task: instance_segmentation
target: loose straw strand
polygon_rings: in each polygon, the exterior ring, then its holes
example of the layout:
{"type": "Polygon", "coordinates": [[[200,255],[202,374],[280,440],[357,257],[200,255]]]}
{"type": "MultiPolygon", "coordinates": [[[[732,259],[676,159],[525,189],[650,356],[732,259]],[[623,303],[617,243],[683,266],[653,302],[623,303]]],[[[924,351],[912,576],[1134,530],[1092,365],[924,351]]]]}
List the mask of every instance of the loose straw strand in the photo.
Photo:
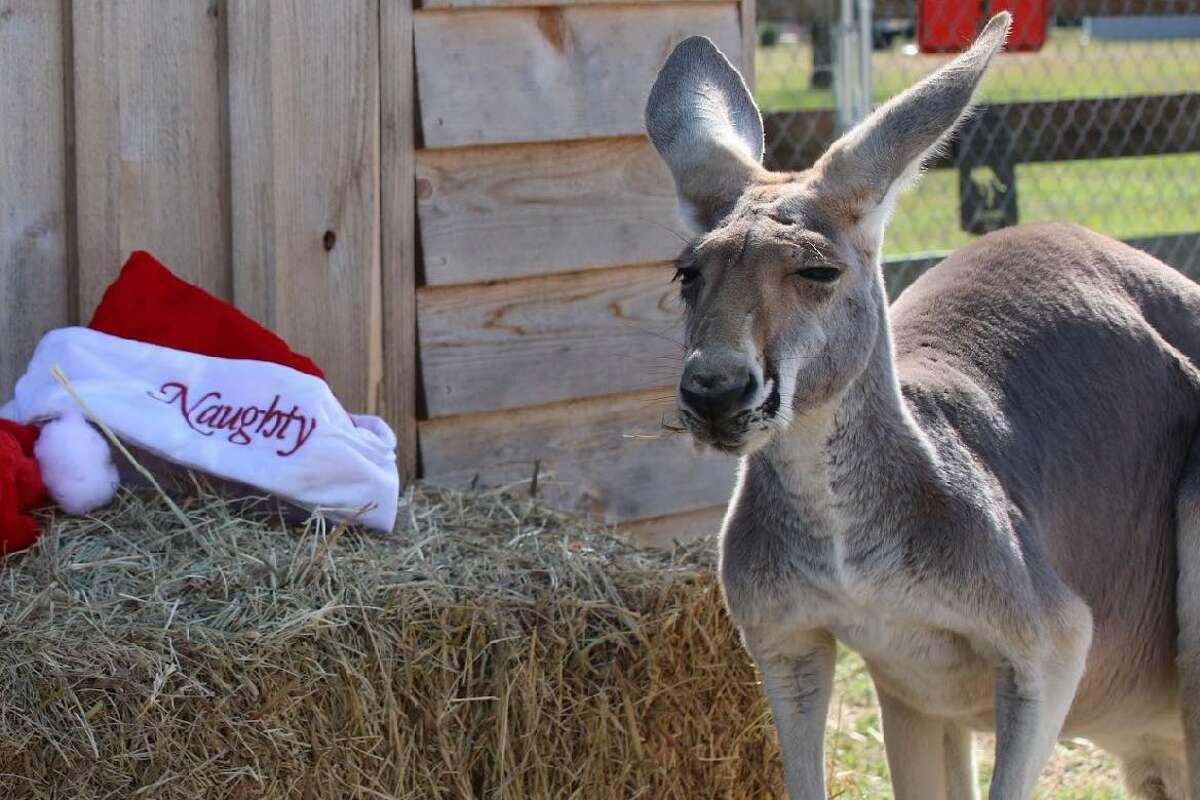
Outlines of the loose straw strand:
{"type": "Polygon", "coordinates": [[[188,517],[156,480],[152,473],[143,466],[124,445],[120,440],[89,406],[73,387],[59,365],[55,364],[50,368],[53,376],[81,409],[89,420],[97,426],[113,447],[119,450],[131,465],[145,478],[164,500],[185,528],[195,534],[195,529],[188,517]]]}

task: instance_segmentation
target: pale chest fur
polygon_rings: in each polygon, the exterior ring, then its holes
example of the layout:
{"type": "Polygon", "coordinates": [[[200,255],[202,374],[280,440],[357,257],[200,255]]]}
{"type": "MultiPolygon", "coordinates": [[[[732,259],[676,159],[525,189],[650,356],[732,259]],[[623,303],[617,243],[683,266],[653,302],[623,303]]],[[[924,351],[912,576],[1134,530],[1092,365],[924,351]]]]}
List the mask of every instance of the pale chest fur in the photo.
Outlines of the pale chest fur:
{"type": "Polygon", "coordinates": [[[924,593],[910,570],[914,567],[903,550],[903,544],[880,537],[850,536],[843,532],[813,534],[802,513],[757,515],[775,517],[759,528],[739,525],[736,508],[722,538],[722,580],[733,619],[745,631],[756,638],[773,637],[786,649],[788,633],[823,629],[865,659],[879,688],[925,712],[958,719],[971,726],[987,727],[994,703],[994,655],[985,641],[971,635],[969,622],[924,593]]]}

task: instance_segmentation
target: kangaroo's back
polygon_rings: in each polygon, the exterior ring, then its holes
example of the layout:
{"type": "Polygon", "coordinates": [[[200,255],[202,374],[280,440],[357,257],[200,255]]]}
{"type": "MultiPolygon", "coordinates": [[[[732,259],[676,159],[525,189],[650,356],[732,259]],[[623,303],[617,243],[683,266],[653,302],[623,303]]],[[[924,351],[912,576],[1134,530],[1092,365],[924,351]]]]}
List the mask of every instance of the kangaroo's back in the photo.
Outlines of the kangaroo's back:
{"type": "Polygon", "coordinates": [[[946,430],[944,440],[969,449],[1001,485],[1009,501],[1025,519],[1023,548],[1036,548],[1091,609],[1096,626],[1092,657],[1076,698],[1077,708],[1098,708],[1098,696],[1123,696],[1137,702],[1174,701],[1145,696],[1138,684],[1153,692],[1175,668],[1175,496],[1200,414],[1200,287],[1149,255],[1074,225],[1021,226],[987,236],[938,265],[903,294],[892,309],[898,370],[909,405],[927,428],[946,430]]]}

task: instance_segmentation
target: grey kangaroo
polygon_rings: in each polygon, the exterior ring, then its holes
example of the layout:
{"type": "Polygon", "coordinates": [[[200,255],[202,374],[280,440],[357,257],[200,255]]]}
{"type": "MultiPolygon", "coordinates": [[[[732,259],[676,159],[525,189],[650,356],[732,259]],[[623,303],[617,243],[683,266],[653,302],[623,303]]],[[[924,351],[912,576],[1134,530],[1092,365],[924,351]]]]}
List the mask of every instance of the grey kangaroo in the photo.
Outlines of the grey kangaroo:
{"type": "Polygon", "coordinates": [[[968,51],[877,110],[802,173],[774,173],[761,167],[764,128],[741,76],[707,38],[688,38],[671,52],[651,91],[645,116],[649,135],[673,175],[682,210],[698,231],[676,263],[685,307],[685,358],[678,389],[679,413],[696,441],[741,458],[739,477],[721,532],[719,569],[728,609],[761,673],[778,732],[788,793],[793,800],[825,798],[823,743],[837,640],[863,654],[878,691],[894,796],[900,800],[977,798],[972,732],[996,731],[992,800],[1028,799],[1058,736],[1086,736],[1117,756],[1132,797],[1200,800],[1200,337],[1200,288],[1153,257],[1071,224],[1022,226],[983,236],[922,276],[888,310],[880,258],[884,229],[898,196],[965,113],[990,60],[1003,46],[1011,18],[994,17],[968,51]]]}

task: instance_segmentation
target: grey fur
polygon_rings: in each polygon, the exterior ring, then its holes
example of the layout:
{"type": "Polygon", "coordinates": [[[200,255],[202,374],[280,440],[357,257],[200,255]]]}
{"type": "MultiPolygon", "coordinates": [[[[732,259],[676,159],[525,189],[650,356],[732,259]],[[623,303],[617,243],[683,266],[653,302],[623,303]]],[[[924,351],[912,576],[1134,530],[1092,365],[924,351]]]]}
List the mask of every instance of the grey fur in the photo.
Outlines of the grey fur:
{"type": "MultiPolygon", "coordinates": [[[[1200,370],[1200,287],[1144,253],[1076,226],[1023,226],[982,237],[923,276],[888,310],[880,266],[883,227],[895,192],[961,115],[1009,24],[1001,14],[964,56],[881,109],[806,172],[785,175],[717,167],[703,183],[675,173],[680,186],[707,186],[724,210],[686,250],[679,264],[696,276],[685,290],[688,360],[709,372],[735,368],[752,372],[759,390],[715,417],[683,413],[696,440],[742,456],[740,475],[722,532],[720,572],[729,611],[759,667],[776,720],[792,800],[824,797],[822,740],[836,639],[863,653],[879,692],[895,797],[922,800],[969,798],[975,793],[971,730],[997,731],[991,799],[1027,799],[1059,734],[1088,736],[1120,758],[1133,797],[1200,800],[1200,370]]],[[[697,142],[697,159],[670,149],[672,169],[705,171],[705,158],[728,159],[696,131],[675,140],[697,142]]],[[[658,104],[687,103],[687,91],[659,77],[658,104]]]]}
{"type": "Polygon", "coordinates": [[[764,152],[764,132],[760,114],[740,74],[709,38],[695,35],[678,44],[663,65],[650,92],[645,115],[648,135],[675,177],[680,201],[687,218],[698,226],[708,226],[724,215],[745,186],[761,171],[760,163],[764,152]]]}

